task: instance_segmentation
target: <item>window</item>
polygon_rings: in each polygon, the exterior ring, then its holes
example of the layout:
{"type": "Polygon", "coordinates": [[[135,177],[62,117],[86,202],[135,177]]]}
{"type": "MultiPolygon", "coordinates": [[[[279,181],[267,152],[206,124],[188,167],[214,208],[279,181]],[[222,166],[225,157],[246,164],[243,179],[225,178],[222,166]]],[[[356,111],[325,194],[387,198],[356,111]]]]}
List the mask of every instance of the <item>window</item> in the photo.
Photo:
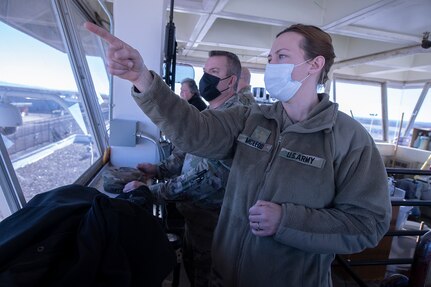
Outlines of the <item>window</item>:
{"type": "Polygon", "coordinates": [[[417,101],[420,95],[421,91],[420,89],[410,89],[392,88],[388,88],[388,120],[389,124],[388,135],[388,141],[393,142],[398,137],[398,133],[400,128],[401,118],[403,119],[403,124],[401,130],[401,135],[403,135],[414,110],[417,101]]]}
{"type": "MultiPolygon", "coordinates": [[[[9,11],[0,11],[0,37],[5,44],[0,46],[0,102],[15,107],[23,123],[13,127],[0,127],[1,136],[26,202],[37,194],[61,186],[74,183],[83,173],[100,160],[105,144],[109,110],[109,78],[103,62],[104,49],[101,41],[84,29],[82,25],[85,20],[82,8],[74,1],[39,1],[41,5],[37,5],[36,11],[30,15],[8,15],[9,11]],[[66,21],[60,21],[56,11],[61,11],[63,5],[67,5],[69,13],[62,13],[62,17],[71,17],[66,21]],[[74,30],[77,39],[70,39],[71,35],[62,35],[66,28],[74,30]],[[77,75],[87,69],[90,76],[77,75]]],[[[2,190],[0,190],[0,218],[8,215],[6,200],[2,190]]],[[[28,5],[27,1],[9,1],[11,5],[28,5]]],[[[15,13],[24,13],[30,9],[9,9],[15,13]]]]}
{"type": "Polygon", "coordinates": [[[0,187],[0,221],[1,221],[9,215],[10,215],[10,211],[6,201],[6,199],[3,193],[1,186],[0,187]]]}
{"type": "Polygon", "coordinates": [[[380,84],[359,82],[353,83],[353,82],[337,80],[336,83],[336,101],[339,105],[339,110],[349,115],[362,124],[375,140],[383,140],[382,117],[381,92],[381,88],[380,84]]]}
{"type": "MultiPolygon", "coordinates": [[[[431,89],[429,89],[427,94],[418,113],[416,118],[415,125],[413,126],[420,128],[430,128],[431,126],[431,89]]],[[[419,95],[422,90],[421,90],[417,92],[419,95]]]]}

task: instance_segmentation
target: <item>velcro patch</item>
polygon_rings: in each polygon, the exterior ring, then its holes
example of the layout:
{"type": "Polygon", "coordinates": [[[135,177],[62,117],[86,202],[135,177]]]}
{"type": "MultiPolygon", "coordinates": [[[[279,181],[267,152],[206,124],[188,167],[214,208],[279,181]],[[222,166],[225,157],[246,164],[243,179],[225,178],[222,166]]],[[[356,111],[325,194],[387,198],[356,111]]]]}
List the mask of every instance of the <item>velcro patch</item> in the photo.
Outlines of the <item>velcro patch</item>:
{"type": "Polygon", "coordinates": [[[246,135],[242,134],[239,135],[238,140],[239,141],[245,144],[254,148],[268,152],[272,149],[272,145],[266,143],[271,133],[271,131],[267,129],[260,126],[257,126],[254,130],[250,137],[246,135]]]}
{"type": "Polygon", "coordinates": [[[243,134],[240,134],[237,139],[238,141],[243,143],[249,146],[257,149],[260,150],[268,152],[272,149],[272,145],[263,143],[254,139],[243,134]]]}
{"type": "Polygon", "coordinates": [[[326,161],[325,159],[310,155],[303,154],[301,153],[288,150],[289,149],[282,148],[279,154],[281,157],[298,162],[299,163],[311,166],[318,168],[322,168],[324,165],[326,161]]]}

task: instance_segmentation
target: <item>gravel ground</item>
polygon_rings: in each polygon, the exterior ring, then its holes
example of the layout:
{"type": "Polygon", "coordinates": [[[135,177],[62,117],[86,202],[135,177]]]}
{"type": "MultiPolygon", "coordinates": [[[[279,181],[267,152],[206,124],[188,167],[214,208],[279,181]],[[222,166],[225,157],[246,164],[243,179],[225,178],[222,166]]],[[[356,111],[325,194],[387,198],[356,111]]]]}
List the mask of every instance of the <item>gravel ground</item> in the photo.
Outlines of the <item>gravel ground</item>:
{"type": "Polygon", "coordinates": [[[26,201],[29,201],[35,195],[64,185],[71,184],[90,167],[91,163],[90,154],[86,146],[79,144],[72,144],[64,148],[56,151],[52,154],[34,163],[29,164],[16,170],[17,176],[25,197],[26,201]]]}
{"type": "MultiPolygon", "coordinates": [[[[37,194],[48,191],[55,188],[69,184],[71,184],[92,165],[91,164],[90,153],[85,145],[79,144],[72,144],[64,148],[56,151],[50,155],[36,162],[27,165],[15,171],[26,201],[27,202],[37,194]]],[[[0,221],[5,217],[0,211],[0,221]]]]}

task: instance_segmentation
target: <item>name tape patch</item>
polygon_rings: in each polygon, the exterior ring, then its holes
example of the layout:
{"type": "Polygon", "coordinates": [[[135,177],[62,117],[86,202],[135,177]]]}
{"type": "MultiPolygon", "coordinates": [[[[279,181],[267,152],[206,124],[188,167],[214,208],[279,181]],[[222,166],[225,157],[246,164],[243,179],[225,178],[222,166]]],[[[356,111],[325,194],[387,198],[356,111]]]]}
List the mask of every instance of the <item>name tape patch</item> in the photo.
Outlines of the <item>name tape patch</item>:
{"type": "Polygon", "coordinates": [[[272,146],[273,145],[263,143],[254,139],[243,134],[240,134],[237,140],[249,146],[257,149],[260,150],[268,152],[271,150],[272,146]]]}
{"type": "Polygon", "coordinates": [[[310,155],[303,154],[301,153],[288,150],[289,149],[282,148],[279,154],[281,157],[298,162],[299,163],[311,166],[318,168],[322,168],[324,165],[326,161],[325,159],[310,155]]]}

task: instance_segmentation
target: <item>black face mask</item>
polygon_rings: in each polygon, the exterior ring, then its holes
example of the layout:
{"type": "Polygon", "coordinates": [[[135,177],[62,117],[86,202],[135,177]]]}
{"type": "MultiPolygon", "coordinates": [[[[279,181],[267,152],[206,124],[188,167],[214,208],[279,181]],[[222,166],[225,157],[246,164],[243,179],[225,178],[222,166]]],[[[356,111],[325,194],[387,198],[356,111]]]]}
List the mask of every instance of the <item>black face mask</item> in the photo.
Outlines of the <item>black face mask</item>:
{"type": "Polygon", "coordinates": [[[199,91],[201,96],[207,101],[211,101],[218,97],[223,91],[227,90],[228,88],[220,92],[217,88],[218,83],[221,81],[226,79],[230,77],[231,76],[228,76],[222,79],[207,73],[204,73],[199,83],[199,91]]]}

